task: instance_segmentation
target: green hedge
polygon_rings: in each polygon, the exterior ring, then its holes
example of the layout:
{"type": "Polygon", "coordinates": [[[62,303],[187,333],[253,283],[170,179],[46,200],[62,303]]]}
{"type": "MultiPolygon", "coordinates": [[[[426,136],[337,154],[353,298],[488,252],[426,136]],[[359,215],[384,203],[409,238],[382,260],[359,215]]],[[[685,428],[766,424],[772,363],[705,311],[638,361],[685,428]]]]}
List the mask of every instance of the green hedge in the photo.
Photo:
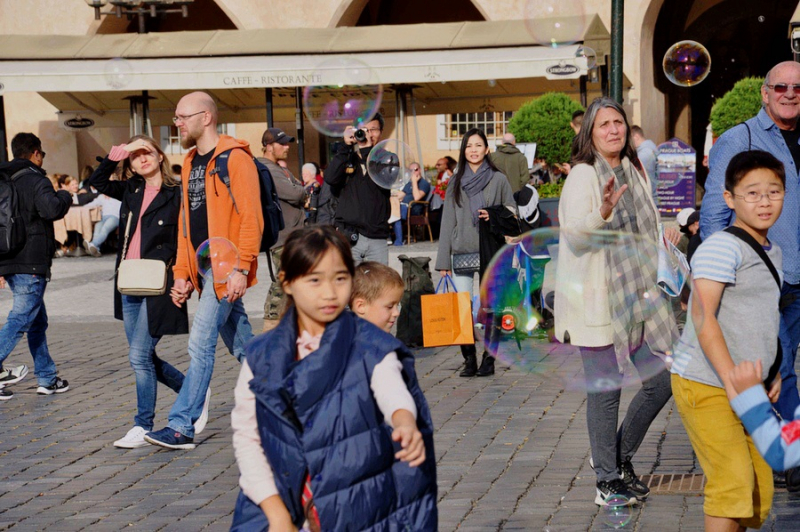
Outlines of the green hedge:
{"type": "Polygon", "coordinates": [[[509,122],[507,129],[515,135],[517,142],[537,142],[536,157],[544,159],[549,165],[569,162],[571,154],[571,144],[575,135],[569,124],[573,113],[578,110],[583,110],[582,106],[565,94],[552,92],[545,94],[522,105],[509,122]]]}
{"type": "Polygon", "coordinates": [[[762,100],[760,90],[765,78],[749,77],[738,81],[731,90],[715,102],[711,110],[710,119],[714,136],[719,137],[727,130],[755,116],[760,111],[762,100]]]}

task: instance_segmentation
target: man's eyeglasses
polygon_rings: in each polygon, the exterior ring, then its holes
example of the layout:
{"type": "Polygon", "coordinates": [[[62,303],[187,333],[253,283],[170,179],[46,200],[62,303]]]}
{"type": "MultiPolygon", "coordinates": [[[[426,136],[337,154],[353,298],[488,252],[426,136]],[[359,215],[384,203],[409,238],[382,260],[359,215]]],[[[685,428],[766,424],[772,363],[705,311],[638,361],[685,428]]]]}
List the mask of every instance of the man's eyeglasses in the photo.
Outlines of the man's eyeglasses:
{"type": "Polygon", "coordinates": [[[177,124],[179,122],[184,123],[190,118],[199,114],[207,112],[205,111],[201,111],[188,115],[177,115],[172,118],[173,123],[177,124]]]}
{"type": "Polygon", "coordinates": [[[779,84],[767,85],[768,88],[772,90],[777,94],[785,94],[791,86],[793,92],[800,95],[800,84],[791,84],[777,83],[779,84]]]}
{"type": "Polygon", "coordinates": [[[785,190],[774,190],[764,194],[753,191],[748,192],[743,195],[734,194],[734,196],[743,200],[748,203],[757,203],[761,201],[763,197],[767,197],[771,201],[779,202],[783,200],[785,196],[785,190]]]}
{"type": "Polygon", "coordinates": [[[373,128],[365,128],[365,131],[370,133],[374,133],[382,131],[379,129],[381,128],[375,127],[373,128]]]}
{"type": "Polygon", "coordinates": [[[46,155],[46,153],[44,151],[38,150],[40,154],[43,161],[46,155]]]}
{"type": "Polygon", "coordinates": [[[411,170],[414,172],[419,172],[420,170],[420,168],[416,167],[418,168],[412,168],[411,170]]]}

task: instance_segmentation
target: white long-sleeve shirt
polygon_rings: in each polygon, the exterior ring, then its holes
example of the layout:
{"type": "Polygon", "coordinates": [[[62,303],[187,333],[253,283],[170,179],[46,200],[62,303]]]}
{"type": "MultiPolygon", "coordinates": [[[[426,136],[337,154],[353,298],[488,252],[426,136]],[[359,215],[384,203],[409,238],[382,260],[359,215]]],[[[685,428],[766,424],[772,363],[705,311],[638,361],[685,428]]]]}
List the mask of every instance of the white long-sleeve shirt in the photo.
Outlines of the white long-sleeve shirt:
{"type": "MultiPolygon", "coordinates": [[[[256,398],[248,384],[254,377],[246,359],[242,365],[234,392],[235,404],[231,417],[231,423],[233,431],[233,446],[240,473],[239,484],[245,495],[257,504],[278,493],[274,480],[273,473],[262,448],[256,417],[256,398]]],[[[416,420],[417,414],[416,406],[402,376],[402,366],[397,357],[396,353],[392,350],[374,369],[370,385],[377,404],[387,423],[392,427],[392,416],[397,410],[404,409],[410,411],[416,420]]],[[[311,337],[306,331],[297,340],[298,356],[301,360],[318,348],[321,336],[311,337]]]]}

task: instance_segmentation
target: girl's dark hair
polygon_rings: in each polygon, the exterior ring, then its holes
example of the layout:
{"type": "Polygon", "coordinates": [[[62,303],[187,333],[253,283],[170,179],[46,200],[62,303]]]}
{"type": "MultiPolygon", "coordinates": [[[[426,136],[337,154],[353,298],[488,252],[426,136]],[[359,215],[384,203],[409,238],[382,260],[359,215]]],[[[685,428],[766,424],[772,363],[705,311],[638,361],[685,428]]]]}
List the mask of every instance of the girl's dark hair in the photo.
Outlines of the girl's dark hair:
{"type": "MultiPolygon", "coordinates": [[[[456,172],[452,178],[448,187],[453,189],[454,199],[457,206],[461,208],[461,181],[468,163],[465,156],[466,149],[468,141],[472,136],[477,135],[482,139],[488,149],[488,140],[483,130],[476,128],[472,128],[466,132],[463,138],[459,152],[458,164],[456,172]]],[[[484,160],[495,173],[499,171],[487,154],[484,160]]]]}
{"type": "Polygon", "coordinates": [[[310,273],[329,249],[334,249],[339,252],[346,267],[352,277],[355,273],[355,267],[351,251],[350,245],[341,233],[332,226],[328,225],[316,225],[295,230],[287,236],[281,256],[281,266],[280,271],[283,275],[281,281],[283,285],[310,273]]]}
{"type": "Polygon", "coordinates": [[[622,106],[614,100],[608,97],[600,97],[592,101],[585,112],[580,131],[576,137],[575,145],[573,151],[572,166],[583,163],[593,166],[599,154],[593,143],[593,131],[598,112],[605,108],[611,108],[618,112],[623,118],[626,128],[625,144],[620,154],[621,157],[627,157],[637,168],[641,168],[631,135],[631,128],[626,114],[622,106]]]}
{"type": "Polygon", "coordinates": [[[736,154],[730,161],[725,174],[725,189],[732,194],[736,185],[740,183],[748,173],[754,170],[761,169],[766,169],[772,171],[780,180],[784,187],[786,182],[785,173],[785,168],[782,162],[770,153],[765,151],[757,150],[752,150],[736,154]]]}

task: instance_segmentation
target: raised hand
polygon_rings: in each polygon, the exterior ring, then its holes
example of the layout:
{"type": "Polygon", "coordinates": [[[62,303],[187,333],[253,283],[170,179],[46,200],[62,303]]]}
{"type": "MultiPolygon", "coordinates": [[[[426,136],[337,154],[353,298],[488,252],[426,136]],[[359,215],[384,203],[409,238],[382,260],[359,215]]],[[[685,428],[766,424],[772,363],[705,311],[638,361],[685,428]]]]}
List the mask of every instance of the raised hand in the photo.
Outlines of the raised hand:
{"type": "Polygon", "coordinates": [[[603,202],[600,207],[600,213],[603,219],[608,218],[618,203],[623,194],[628,188],[628,184],[621,186],[618,191],[614,191],[615,179],[613,175],[603,188],[603,202]]]}

